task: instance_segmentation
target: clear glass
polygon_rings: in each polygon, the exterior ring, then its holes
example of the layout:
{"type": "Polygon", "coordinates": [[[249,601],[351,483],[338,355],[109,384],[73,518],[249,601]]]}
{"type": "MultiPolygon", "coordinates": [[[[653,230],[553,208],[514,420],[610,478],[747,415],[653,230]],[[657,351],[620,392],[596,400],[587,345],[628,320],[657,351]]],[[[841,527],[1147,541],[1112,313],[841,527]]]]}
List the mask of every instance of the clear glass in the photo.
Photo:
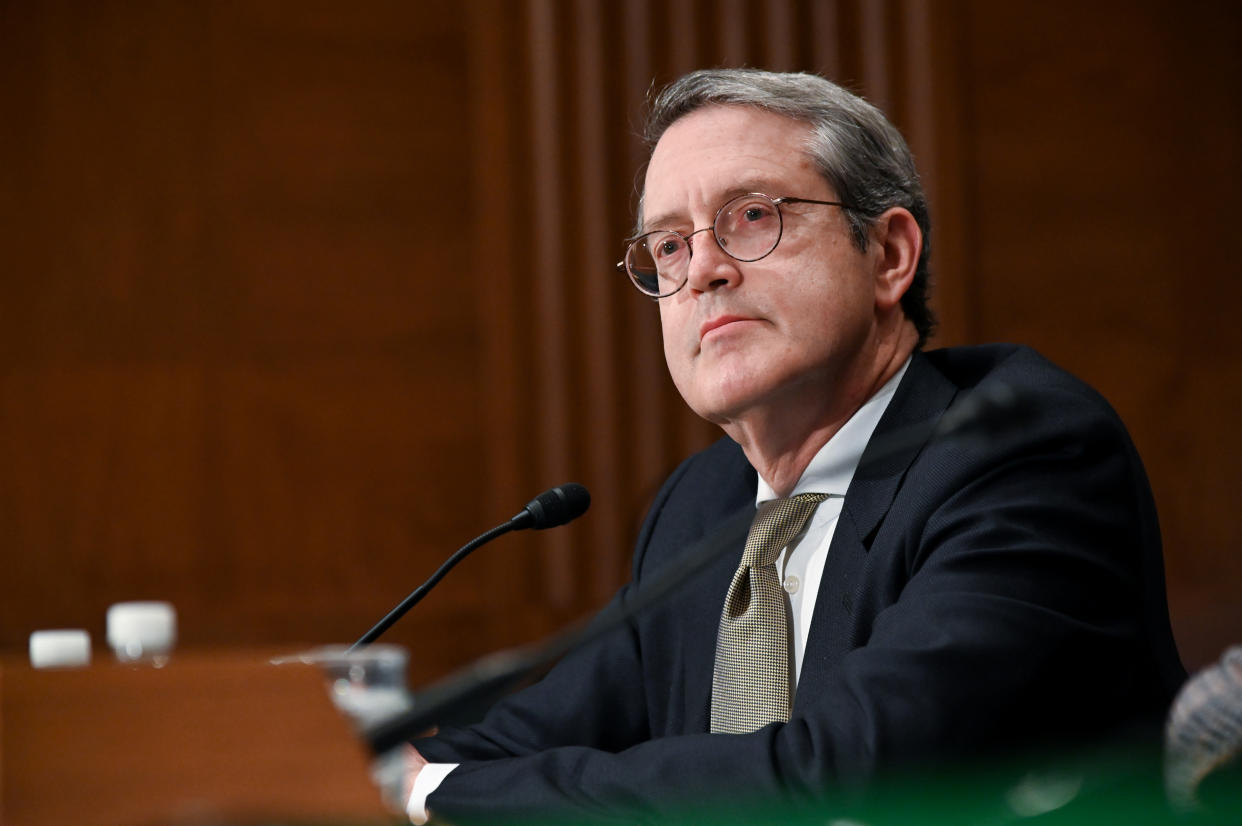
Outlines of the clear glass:
{"type": "Polygon", "coordinates": [[[107,639],[118,661],[124,663],[145,663],[160,667],[166,664],[175,645],[177,634],[176,610],[170,603],[159,601],[118,602],[110,606],[107,613],[107,639]]]}
{"type": "Polygon", "coordinates": [[[274,664],[299,663],[318,666],[323,673],[333,702],[361,730],[390,717],[408,710],[412,705],[405,678],[408,659],[407,651],[399,645],[374,644],[351,652],[347,646],[325,646],[290,656],[273,659],[274,664]]]}
{"type": "MultiPolygon", "coordinates": [[[[398,645],[374,644],[352,651],[346,646],[325,646],[301,653],[271,660],[276,665],[295,663],[315,665],[323,672],[329,694],[337,708],[348,717],[360,733],[368,727],[407,711],[413,707],[413,700],[406,688],[407,651],[398,645]]],[[[372,780],[377,786],[385,803],[396,811],[405,813],[406,761],[403,749],[395,749],[373,760],[371,771],[372,780]]]]}
{"type": "Polygon", "coordinates": [[[711,226],[684,234],[673,230],[657,230],[641,235],[629,242],[625,257],[617,266],[625,270],[638,290],[651,297],[666,297],[679,291],[686,283],[693,251],[690,239],[695,235],[710,231],[722,251],[738,261],[751,262],[764,258],[776,248],[783,234],[782,204],[804,203],[845,207],[841,202],[785,197],[775,198],[762,193],[749,193],[732,199],[720,207],[711,226]]]}

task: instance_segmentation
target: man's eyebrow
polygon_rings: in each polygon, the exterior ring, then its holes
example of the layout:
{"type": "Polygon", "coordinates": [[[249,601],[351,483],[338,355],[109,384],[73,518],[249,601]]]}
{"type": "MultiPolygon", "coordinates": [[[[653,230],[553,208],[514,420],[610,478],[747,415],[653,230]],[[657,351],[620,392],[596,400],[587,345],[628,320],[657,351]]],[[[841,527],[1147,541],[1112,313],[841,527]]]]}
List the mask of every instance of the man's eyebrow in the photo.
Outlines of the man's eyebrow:
{"type": "MultiPolygon", "coordinates": [[[[782,197],[772,191],[774,184],[770,181],[747,181],[719,193],[717,207],[718,208],[734,198],[751,193],[760,193],[775,197],[782,197]]],[[[650,219],[644,216],[642,231],[644,233],[659,229],[665,229],[680,222],[685,223],[687,220],[683,212],[673,211],[658,215],[650,219]]]]}
{"type": "Polygon", "coordinates": [[[644,217],[641,232],[646,233],[658,229],[663,229],[675,224],[680,221],[684,220],[681,213],[671,212],[659,215],[653,218],[644,217]]]}

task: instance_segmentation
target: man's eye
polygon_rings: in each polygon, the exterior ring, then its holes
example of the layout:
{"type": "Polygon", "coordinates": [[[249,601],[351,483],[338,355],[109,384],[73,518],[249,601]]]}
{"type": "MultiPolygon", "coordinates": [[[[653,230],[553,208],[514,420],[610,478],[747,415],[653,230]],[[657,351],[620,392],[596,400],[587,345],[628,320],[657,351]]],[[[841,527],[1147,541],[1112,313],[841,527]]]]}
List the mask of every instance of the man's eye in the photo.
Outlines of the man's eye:
{"type": "Polygon", "coordinates": [[[655,248],[656,258],[666,258],[674,256],[679,253],[683,246],[681,240],[674,237],[664,239],[657,244],[655,248]]]}
{"type": "Polygon", "coordinates": [[[763,219],[769,216],[771,211],[760,205],[753,205],[746,208],[743,213],[744,220],[750,222],[755,222],[763,219]]]}

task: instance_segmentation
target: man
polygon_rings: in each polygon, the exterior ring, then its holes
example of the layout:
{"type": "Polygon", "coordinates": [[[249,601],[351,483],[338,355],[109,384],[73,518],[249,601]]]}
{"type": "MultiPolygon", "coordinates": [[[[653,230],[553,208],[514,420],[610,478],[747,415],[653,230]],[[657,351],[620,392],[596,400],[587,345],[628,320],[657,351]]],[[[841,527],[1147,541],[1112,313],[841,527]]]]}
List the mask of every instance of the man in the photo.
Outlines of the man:
{"type": "Polygon", "coordinates": [[[867,778],[881,768],[944,756],[967,757],[1040,740],[1099,736],[1142,716],[1160,717],[1182,675],[1169,631],[1158,529],[1144,471],[1119,419],[1098,395],[1028,350],[1007,345],[920,353],[933,321],[926,306],[929,217],[913,163],[901,136],[874,107],[819,77],[740,71],[695,72],[667,88],[654,103],[646,134],[652,146],[638,228],[623,264],[638,289],[657,298],[668,368],[686,402],[728,436],[675,471],[654,502],[637,544],[633,579],[618,601],[706,545],[721,549],[716,562],[628,626],[567,657],[540,683],[498,704],[480,725],[416,742],[410,812],[417,823],[430,811],[452,822],[523,817],[630,820],[673,816],[703,802],[820,805],[845,783],[867,778]],[[898,441],[975,391],[1000,385],[1022,392],[1023,426],[992,428],[985,442],[898,441]]]}

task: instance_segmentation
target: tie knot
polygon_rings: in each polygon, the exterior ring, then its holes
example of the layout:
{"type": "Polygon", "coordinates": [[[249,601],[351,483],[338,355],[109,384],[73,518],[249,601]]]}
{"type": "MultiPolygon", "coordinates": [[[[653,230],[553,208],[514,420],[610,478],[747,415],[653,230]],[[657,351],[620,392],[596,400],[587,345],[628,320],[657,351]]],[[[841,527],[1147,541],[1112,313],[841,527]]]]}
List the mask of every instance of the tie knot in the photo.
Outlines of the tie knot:
{"type": "Polygon", "coordinates": [[[760,505],[748,536],[742,559],[742,566],[760,567],[772,564],[781,550],[801,531],[819,503],[826,499],[828,495],[820,493],[804,493],[792,497],[767,501],[760,505]]]}

